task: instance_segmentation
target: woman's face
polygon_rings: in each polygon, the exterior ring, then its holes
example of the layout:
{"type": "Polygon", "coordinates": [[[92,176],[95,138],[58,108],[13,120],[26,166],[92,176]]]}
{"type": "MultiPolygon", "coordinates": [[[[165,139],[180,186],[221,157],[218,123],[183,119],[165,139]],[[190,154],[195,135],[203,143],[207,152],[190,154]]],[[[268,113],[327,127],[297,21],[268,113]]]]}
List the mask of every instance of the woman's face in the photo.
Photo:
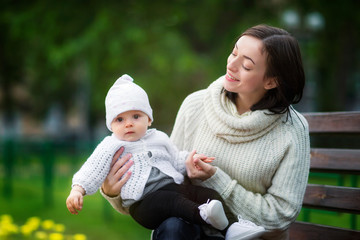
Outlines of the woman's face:
{"type": "MultiPolygon", "coordinates": [[[[237,42],[227,61],[227,71],[224,83],[224,88],[228,91],[237,93],[241,99],[247,99],[255,104],[257,102],[261,99],[269,88],[269,84],[272,82],[269,78],[265,78],[267,53],[263,49],[263,44],[261,40],[250,36],[242,36],[237,42]]],[[[270,88],[276,87],[274,85],[270,88]]]]}

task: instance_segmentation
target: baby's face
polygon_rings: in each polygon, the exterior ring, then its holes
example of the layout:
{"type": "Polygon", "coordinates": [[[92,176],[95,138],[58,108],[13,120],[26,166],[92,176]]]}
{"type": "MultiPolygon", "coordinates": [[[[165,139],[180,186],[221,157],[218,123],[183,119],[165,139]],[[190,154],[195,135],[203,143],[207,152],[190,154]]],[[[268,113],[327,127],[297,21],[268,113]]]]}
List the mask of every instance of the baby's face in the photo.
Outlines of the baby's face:
{"type": "Polygon", "coordinates": [[[111,124],[112,131],[118,139],[125,141],[137,141],[145,135],[148,128],[151,124],[151,121],[147,114],[141,111],[133,110],[132,111],[128,111],[120,114],[115,117],[111,124]]]}

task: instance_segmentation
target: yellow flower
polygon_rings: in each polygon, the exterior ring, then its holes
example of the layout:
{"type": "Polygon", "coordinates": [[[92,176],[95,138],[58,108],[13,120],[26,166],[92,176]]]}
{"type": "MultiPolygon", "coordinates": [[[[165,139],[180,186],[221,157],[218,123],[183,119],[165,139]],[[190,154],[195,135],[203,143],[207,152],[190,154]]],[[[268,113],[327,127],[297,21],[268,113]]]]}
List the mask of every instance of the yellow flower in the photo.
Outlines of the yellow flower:
{"type": "Polygon", "coordinates": [[[73,240],[86,240],[87,239],[86,235],[82,234],[76,234],[73,236],[73,240]]]}
{"type": "Polygon", "coordinates": [[[20,229],[21,233],[25,236],[30,236],[31,234],[34,230],[32,227],[33,226],[28,225],[24,225],[20,227],[20,229]]]}
{"type": "Polygon", "coordinates": [[[4,239],[1,237],[6,237],[8,234],[6,230],[1,227],[1,224],[0,227],[0,239],[4,239]]]}
{"type": "Polygon", "coordinates": [[[52,229],[55,223],[53,222],[55,221],[49,220],[44,220],[42,223],[42,228],[46,230],[48,230],[52,229]]]}
{"type": "Polygon", "coordinates": [[[10,222],[2,222],[1,225],[1,227],[5,233],[10,234],[14,234],[18,233],[19,229],[18,226],[10,222]]]}
{"type": "Polygon", "coordinates": [[[47,239],[47,234],[43,231],[39,231],[35,232],[35,239],[38,240],[43,240],[47,239]]]}
{"type": "Polygon", "coordinates": [[[11,216],[7,214],[2,214],[4,215],[1,215],[0,219],[1,223],[12,223],[13,220],[11,216]]]}
{"type": "Polygon", "coordinates": [[[64,236],[62,234],[58,233],[53,233],[49,234],[49,240],[63,240],[64,238],[64,236]]]}
{"type": "Polygon", "coordinates": [[[35,229],[37,229],[39,226],[41,221],[40,218],[36,217],[31,217],[27,219],[26,225],[30,225],[31,226],[35,229]]]}
{"type": "Polygon", "coordinates": [[[36,217],[30,217],[22,227],[21,225],[21,232],[24,236],[28,236],[32,234],[31,233],[39,228],[40,223],[40,219],[36,217]]]}
{"type": "Polygon", "coordinates": [[[64,232],[65,230],[65,225],[63,224],[55,224],[53,228],[55,230],[53,231],[60,232],[64,232]]]}
{"type": "Polygon", "coordinates": [[[0,216],[0,240],[5,239],[11,238],[11,235],[21,234],[14,237],[21,237],[21,235],[26,239],[43,240],[85,240],[87,239],[86,235],[82,234],[68,235],[63,235],[63,232],[65,232],[65,224],[57,224],[52,220],[48,219],[43,221],[37,217],[32,217],[28,218],[24,225],[20,226],[20,227],[13,223],[13,218],[9,215],[5,214],[0,216]],[[36,231],[41,227],[45,231],[36,231]]]}

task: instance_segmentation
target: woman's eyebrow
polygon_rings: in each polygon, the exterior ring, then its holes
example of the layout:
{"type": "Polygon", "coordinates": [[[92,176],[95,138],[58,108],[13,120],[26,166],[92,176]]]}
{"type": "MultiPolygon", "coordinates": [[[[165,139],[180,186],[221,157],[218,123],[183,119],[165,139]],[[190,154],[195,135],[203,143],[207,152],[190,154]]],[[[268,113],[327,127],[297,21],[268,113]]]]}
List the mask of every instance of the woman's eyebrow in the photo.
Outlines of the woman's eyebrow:
{"type": "Polygon", "coordinates": [[[249,60],[255,65],[256,65],[252,58],[249,57],[245,55],[243,55],[244,58],[249,60]]]}

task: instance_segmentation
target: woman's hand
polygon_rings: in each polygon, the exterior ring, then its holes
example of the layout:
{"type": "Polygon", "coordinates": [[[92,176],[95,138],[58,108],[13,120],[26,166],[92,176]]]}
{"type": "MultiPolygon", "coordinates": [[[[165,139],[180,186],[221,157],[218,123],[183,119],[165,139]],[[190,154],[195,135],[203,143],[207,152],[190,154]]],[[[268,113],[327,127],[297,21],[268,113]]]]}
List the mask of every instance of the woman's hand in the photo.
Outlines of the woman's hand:
{"type": "Polygon", "coordinates": [[[131,166],[132,166],[133,162],[134,161],[130,160],[132,154],[128,154],[122,157],[121,159],[117,160],[120,157],[124,150],[124,147],[121,147],[114,155],[114,156],[112,160],[111,167],[110,171],[102,185],[102,190],[104,194],[110,197],[115,197],[119,195],[121,191],[121,189],[130,177],[132,172],[128,171],[131,166]]]}
{"type": "Polygon", "coordinates": [[[203,161],[207,158],[206,156],[202,156],[202,158],[194,158],[195,153],[196,155],[196,150],[193,150],[189,155],[185,162],[186,166],[187,174],[190,179],[198,179],[203,181],[209,178],[214,175],[216,171],[215,167],[203,161]]]}

